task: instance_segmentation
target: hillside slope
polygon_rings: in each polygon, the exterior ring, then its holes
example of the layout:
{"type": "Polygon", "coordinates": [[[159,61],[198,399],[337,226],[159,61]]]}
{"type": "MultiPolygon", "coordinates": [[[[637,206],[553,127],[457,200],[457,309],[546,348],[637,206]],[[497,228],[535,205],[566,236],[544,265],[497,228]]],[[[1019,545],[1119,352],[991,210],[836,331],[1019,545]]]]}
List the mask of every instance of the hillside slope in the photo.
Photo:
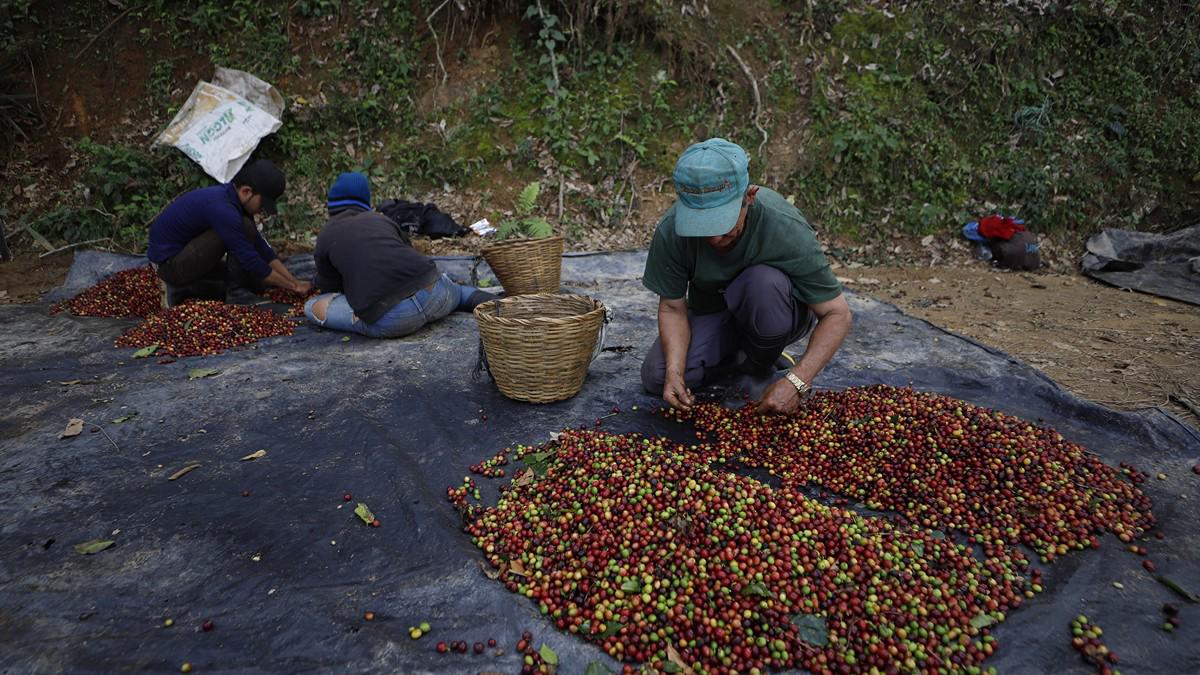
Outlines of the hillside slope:
{"type": "Polygon", "coordinates": [[[752,151],[752,177],[790,195],[820,227],[853,238],[952,230],[974,214],[997,210],[1022,216],[1043,231],[1089,231],[1101,226],[1171,229],[1200,219],[1200,15],[1185,3],[1115,0],[1073,2],[970,0],[936,3],[829,0],[781,3],[582,0],[467,4],[378,0],[67,2],[0,0],[0,45],[3,49],[0,125],[6,136],[0,209],[10,232],[27,225],[55,244],[106,238],[133,250],[140,246],[148,220],[178,192],[209,181],[182,153],[149,145],[195,85],[219,65],[250,71],[277,85],[288,101],[283,128],[259,148],[287,168],[292,185],[277,236],[305,245],[321,221],[324,188],[336,171],[367,170],[378,195],[433,201],[462,221],[502,217],[523,186],[542,182],[540,209],[579,249],[640,245],[672,198],[668,177],[674,158],[689,142],[715,134],[734,139],[752,151]]]}

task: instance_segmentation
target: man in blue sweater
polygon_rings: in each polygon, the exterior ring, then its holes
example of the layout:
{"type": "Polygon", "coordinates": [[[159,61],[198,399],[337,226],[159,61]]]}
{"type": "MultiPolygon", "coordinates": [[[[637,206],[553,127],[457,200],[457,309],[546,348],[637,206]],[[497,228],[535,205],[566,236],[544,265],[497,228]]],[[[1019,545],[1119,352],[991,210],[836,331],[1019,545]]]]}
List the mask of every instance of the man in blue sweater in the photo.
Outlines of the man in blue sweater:
{"type": "Polygon", "coordinates": [[[147,256],[167,286],[167,303],[172,306],[190,298],[225,300],[230,284],[261,293],[267,284],[305,294],[312,285],[294,277],[278,259],[274,251],[258,231],[253,217],[259,213],[275,214],[277,200],[286,187],[285,176],[275,164],[267,160],[255,160],[244,166],[235,176],[231,183],[193,190],[177,198],[153,222],[150,229],[147,256]]]}

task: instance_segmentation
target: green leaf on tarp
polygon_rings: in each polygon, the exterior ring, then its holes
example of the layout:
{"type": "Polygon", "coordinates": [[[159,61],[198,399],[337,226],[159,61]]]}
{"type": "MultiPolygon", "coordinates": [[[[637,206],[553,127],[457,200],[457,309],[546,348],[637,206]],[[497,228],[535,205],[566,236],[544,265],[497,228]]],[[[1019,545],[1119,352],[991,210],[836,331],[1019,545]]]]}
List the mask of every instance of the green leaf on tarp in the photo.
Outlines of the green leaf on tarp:
{"type": "Polygon", "coordinates": [[[539,654],[545,663],[552,666],[558,664],[558,658],[556,652],[546,644],[542,644],[539,649],[539,654]]]}
{"type": "Polygon", "coordinates": [[[371,524],[375,518],[368,506],[364,503],[359,502],[355,509],[355,514],[359,516],[367,525],[371,524]]]}
{"type": "Polygon", "coordinates": [[[927,533],[933,538],[939,540],[945,540],[947,537],[945,533],[938,530],[931,530],[927,533]]]}
{"type": "Polygon", "coordinates": [[[133,358],[145,358],[155,353],[158,348],[158,344],[152,344],[138,350],[133,353],[133,358]]]}
{"type": "Polygon", "coordinates": [[[554,450],[541,452],[531,453],[523,457],[522,460],[537,476],[542,476],[547,472],[551,459],[555,453],[554,450]]]}
{"type": "Polygon", "coordinates": [[[631,579],[623,583],[620,587],[622,591],[629,593],[641,593],[641,584],[639,580],[631,579]]]}
{"type": "Polygon", "coordinates": [[[1190,602],[1195,603],[1200,603],[1200,596],[1185,589],[1175,581],[1163,575],[1155,575],[1156,580],[1190,602]]]}
{"type": "Polygon", "coordinates": [[[993,615],[986,613],[980,613],[971,619],[969,623],[973,628],[980,629],[988,627],[997,623],[997,619],[993,615]]]}
{"type": "Polygon", "coordinates": [[[663,671],[667,673],[677,673],[682,671],[682,669],[679,665],[672,662],[666,662],[663,666],[663,671]]]}
{"type": "Polygon", "coordinates": [[[606,639],[615,635],[625,627],[625,624],[613,621],[605,623],[605,630],[601,631],[596,637],[600,640],[606,639]]]}
{"type": "Polygon", "coordinates": [[[911,542],[911,547],[918,557],[923,557],[925,553],[925,547],[924,542],[919,540],[915,540],[911,542]]]}
{"type": "Polygon", "coordinates": [[[219,369],[209,368],[193,368],[188,371],[188,379],[191,380],[209,377],[220,373],[219,369]]]}
{"type": "Polygon", "coordinates": [[[584,675],[614,675],[614,672],[601,663],[596,661],[593,661],[588,664],[584,675]]]}
{"type": "Polygon", "coordinates": [[[123,423],[137,416],[139,414],[135,411],[132,411],[122,416],[114,419],[112,421],[113,424],[118,424],[123,423]]]}
{"type": "Polygon", "coordinates": [[[797,627],[799,637],[806,642],[818,647],[824,647],[828,642],[828,630],[824,616],[809,614],[798,614],[791,617],[791,623],[797,627]]]}
{"type": "Polygon", "coordinates": [[[92,540],[86,542],[74,545],[75,550],[80,554],[91,555],[104,550],[112,546],[115,542],[112,540],[92,540]]]}
{"type": "Polygon", "coordinates": [[[755,582],[746,585],[741,591],[742,595],[755,595],[761,597],[773,597],[774,594],[768,589],[766,585],[761,582],[755,582]]]}
{"type": "Polygon", "coordinates": [[[349,342],[351,338],[349,337],[351,336],[343,336],[341,339],[342,342],[349,342]]]}

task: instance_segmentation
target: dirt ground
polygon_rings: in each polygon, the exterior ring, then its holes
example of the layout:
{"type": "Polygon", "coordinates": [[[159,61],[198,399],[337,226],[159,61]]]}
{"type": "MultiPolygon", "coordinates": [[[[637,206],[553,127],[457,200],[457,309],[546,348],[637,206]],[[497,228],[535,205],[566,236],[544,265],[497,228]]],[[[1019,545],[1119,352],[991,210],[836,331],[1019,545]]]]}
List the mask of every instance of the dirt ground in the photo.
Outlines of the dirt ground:
{"type": "MultiPolygon", "coordinates": [[[[1110,287],[1071,271],[1069,266],[1051,259],[1051,269],[1034,274],[999,271],[961,251],[939,253],[937,247],[917,245],[896,253],[890,264],[879,264],[870,250],[833,248],[830,255],[837,274],[850,289],[896,305],[907,313],[1006,352],[1034,366],[1082,397],[1122,411],[1160,405],[1200,428],[1200,308],[1170,300],[1110,287]]],[[[30,303],[63,281],[72,259],[70,252],[41,258],[28,253],[0,266],[0,303],[30,303]]],[[[418,245],[430,252],[451,253],[444,245],[418,245]]]]}

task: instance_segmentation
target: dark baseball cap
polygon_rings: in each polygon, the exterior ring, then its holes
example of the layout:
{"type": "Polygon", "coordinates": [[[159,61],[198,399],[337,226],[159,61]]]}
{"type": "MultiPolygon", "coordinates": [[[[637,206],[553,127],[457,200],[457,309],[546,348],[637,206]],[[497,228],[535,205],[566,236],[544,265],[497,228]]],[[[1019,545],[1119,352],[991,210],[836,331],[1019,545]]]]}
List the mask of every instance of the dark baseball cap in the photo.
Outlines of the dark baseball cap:
{"type": "Polygon", "coordinates": [[[259,159],[247,163],[234,177],[233,182],[236,187],[248,186],[257,194],[261,196],[263,212],[273,215],[277,213],[276,200],[282,195],[286,188],[286,179],[284,174],[271,160],[259,159]]]}

